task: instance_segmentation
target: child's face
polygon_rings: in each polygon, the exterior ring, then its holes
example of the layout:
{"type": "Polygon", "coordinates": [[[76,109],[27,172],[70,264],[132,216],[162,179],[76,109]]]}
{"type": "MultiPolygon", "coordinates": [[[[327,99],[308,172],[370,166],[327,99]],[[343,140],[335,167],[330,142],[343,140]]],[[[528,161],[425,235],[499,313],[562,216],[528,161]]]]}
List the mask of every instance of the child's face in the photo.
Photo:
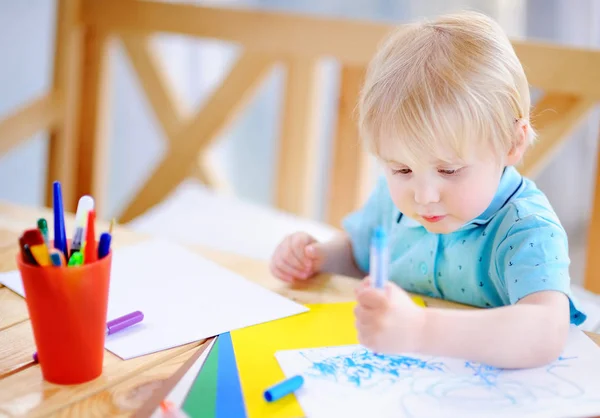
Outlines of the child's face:
{"type": "Polygon", "coordinates": [[[390,158],[384,164],[388,185],[393,202],[402,213],[420,223],[429,231],[435,233],[451,233],[484,212],[490,204],[497,190],[506,161],[500,161],[490,150],[476,151],[463,162],[449,163],[429,159],[420,161],[416,164],[409,165],[399,146],[389,152],[390,158]]]}

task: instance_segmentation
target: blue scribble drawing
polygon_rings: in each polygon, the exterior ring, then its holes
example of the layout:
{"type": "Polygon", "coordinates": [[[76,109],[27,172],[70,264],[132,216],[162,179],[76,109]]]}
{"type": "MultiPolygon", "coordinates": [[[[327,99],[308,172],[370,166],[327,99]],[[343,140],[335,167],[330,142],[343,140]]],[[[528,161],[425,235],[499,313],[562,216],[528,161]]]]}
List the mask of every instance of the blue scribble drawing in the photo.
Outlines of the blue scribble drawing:
{"type": "Polygon", "coordinates": [[[525,375],[519,370],[503,369],[476,362],[422,356],[377,354],[359,345],[334,350],[330,349],[302,350],[298,352],[303,364],[302,373],[309,379],[315,379],[328,385],[335,384],[339,389],[328,393],[327,403],[336,398],[345,406],[355,398],[357,409],[366,398],[361,395],[373,396],[378,406],[382,408],[378,413],[397,411],[398,416],[414,417],[421,416],[425,410],[429,416],[445,416],[480,417],[484,411],[486,416],[508,416],[516,413],[552,411],[557,400],[577,399],[577,402],[600,402],[598,398],[586,393],[576,380],[567,378],[574,375],[570,369],[576,364],[577,356],[562,356],[547,366],[525,375]]]}
{"type": "Polygon", "coordinates": [[[486,385],[492,386],[496,384],[498,377],[502,371],[501,369],[483,364],[479,363],[471,362],[467,361],[465,364],[465,368],[473,370],[473,376],[480,379],[481,382],[486,385]]]}
{"type": "Polygon", "coordinates": [[[312,364],[306,372],[306,374],[313,377],[351,385],[358,388],[368,388],[384,384],[392,384],[398,380],[413,377],[415,371],[426,370],[440,372],[445,372],[445,365],[441,362],[432,362],[409,356],[376,354],[366,349],[359,349],[348,355],[339,355],[322,359],[314,359],[310,352],[299,352],[302,356],[312,364]]]}
{"type": "Polygon", "coordinates": [[[456,358],[407,353],[403,355],[387,355],[374,353],[360,345],[333,346],[299,350],[288,350],[278,353],[277,357],[286,375],[302,374],[305,378],[305,386],[295,394],[308,416],[375,416],[385,418],[410,417],[428,417],[493,418],[531,416],[552,418],[566,416],[597,416],[600,412],[600,352],[595,344],[577,328],[572,328],[567,345],[560,357],[545,366],[528,369],[505,369],[474,361],[466,361],[456,358]]]}
{"type": "MultiPolygon", "coordinates": [[[[579,395],[583,393],[582,389],[574,383],[562,377],[555,372],[555,369],[570,367],[569,360],[574,360],[578,357],[563,357],[561,356],[553,363],[545,367],[546,374],[544,377],[543,386],[534,381],[529,392],[534,392],[535,390],[546,391],[553,396],[568,396],[579,395]],[[548,385],[549,379],[554,379],[551,385],[548,385]]],[[[465,369],[469,370],[473,373],[468,375],[468,383],[478,387],[482,386],[490,388],[498,388],[511,383],[514,383],[511,378],[516,371],[514,370],[506,370],[490,366],[480,363],[467,361],[464,365],[465,369]]],[[[515,400],[512,396],[507,396],[507,399],[515,400]]]]}
{"type": "Polygon", "coordinates": [[[520,411],[529,409],[539,411],[544,409],[540,401],[559,398],[568,399],[581,397],[586,393],[578,384],[560,375],[557,370],[570,367],[569,362],[577,357],[559,357],[556,361],[544,368],[545,373],[530,376],[526,381],[514,378],[518,370],[502,369],[475,362],[464,362],[464,369],[443,375],[417,377],[412,381],[409,393],[403,396],[401,401],[405,415],[409,417],[418,416],[418,412],[424,403],[443,411],[453,411],[463,413],[486,410],[501,414],[507,414],[516,408],[520,411]]]}

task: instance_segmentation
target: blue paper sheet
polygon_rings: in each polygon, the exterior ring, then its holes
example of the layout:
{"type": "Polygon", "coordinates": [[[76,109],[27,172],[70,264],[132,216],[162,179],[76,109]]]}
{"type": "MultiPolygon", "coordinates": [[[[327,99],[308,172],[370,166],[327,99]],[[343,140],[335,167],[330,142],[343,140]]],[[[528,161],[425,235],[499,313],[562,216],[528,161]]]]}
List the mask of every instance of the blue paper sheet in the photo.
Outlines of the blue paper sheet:
{"type": "Polygon", "coordinates": [[[234,350],[230,333],[229,332],[219,335],[218,369],[216,403],[216,418],[231,418],[246,417],[246,413],[245,408],[234,350]]]}

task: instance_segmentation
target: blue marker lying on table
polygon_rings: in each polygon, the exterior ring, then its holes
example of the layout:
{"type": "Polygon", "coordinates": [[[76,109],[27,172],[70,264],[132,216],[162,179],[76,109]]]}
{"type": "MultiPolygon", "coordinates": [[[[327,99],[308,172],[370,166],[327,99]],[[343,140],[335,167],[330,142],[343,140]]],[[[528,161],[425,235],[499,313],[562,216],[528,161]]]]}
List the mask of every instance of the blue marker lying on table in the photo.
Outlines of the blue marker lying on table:
{"type": "Polygon", "coordinates": [[[296,375],[271,387],[264,392],[264,397],[268,402],[272,402],[277,400],[287,395],[292,393],[298,389],[302,386],[304,382],[304,378],[300,375],[296,375]]]}
{"type": "MultiPolygon", "coordinates": [[[[383,288],[389,274],[389,253],[387,236],[384,230],[380,226],[374,230],[371,242],[370,255],[370,276],[376,288],[383,288]]],[[[264,393],[264,397],[267,402],[273,402],[292,393],[301,388],[304,383],[304,378],[300,375],[295,375],[267,389],[264,393]]]]}

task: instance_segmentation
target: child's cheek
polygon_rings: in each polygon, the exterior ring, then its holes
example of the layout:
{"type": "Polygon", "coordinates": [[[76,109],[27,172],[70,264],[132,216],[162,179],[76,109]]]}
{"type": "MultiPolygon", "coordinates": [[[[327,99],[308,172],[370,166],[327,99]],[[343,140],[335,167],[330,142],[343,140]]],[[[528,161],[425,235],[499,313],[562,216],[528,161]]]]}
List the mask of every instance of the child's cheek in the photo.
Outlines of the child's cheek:
{"type": "Polygon", "coordinates": [[[414,216],[415,214],[415,208],[414,195],[407,193],[406,193],[400,198],[400,202],[396,204],[396,205],[400,211],[404,213],[408,216],[414,216]]]}
{"type": "Polygon", "coordinates": [[[478,216],[485,211],[491,202],[495,194],[495,189],[490,186],[490,181],[484,176],[474,176],[465,181],[457,184],[451,196],[452,202],[456,212],[462,214],[465,219],[471,219],[478,216]]]}
{"type": "Polygon", "coordinates": [[[413,197],[411,196],[409,188],[404,186],[400,182],[396,182],[391,184],[390,191],[390,195],[394,204],[398,210],[404,212],[411,213],[413,197]]]}

